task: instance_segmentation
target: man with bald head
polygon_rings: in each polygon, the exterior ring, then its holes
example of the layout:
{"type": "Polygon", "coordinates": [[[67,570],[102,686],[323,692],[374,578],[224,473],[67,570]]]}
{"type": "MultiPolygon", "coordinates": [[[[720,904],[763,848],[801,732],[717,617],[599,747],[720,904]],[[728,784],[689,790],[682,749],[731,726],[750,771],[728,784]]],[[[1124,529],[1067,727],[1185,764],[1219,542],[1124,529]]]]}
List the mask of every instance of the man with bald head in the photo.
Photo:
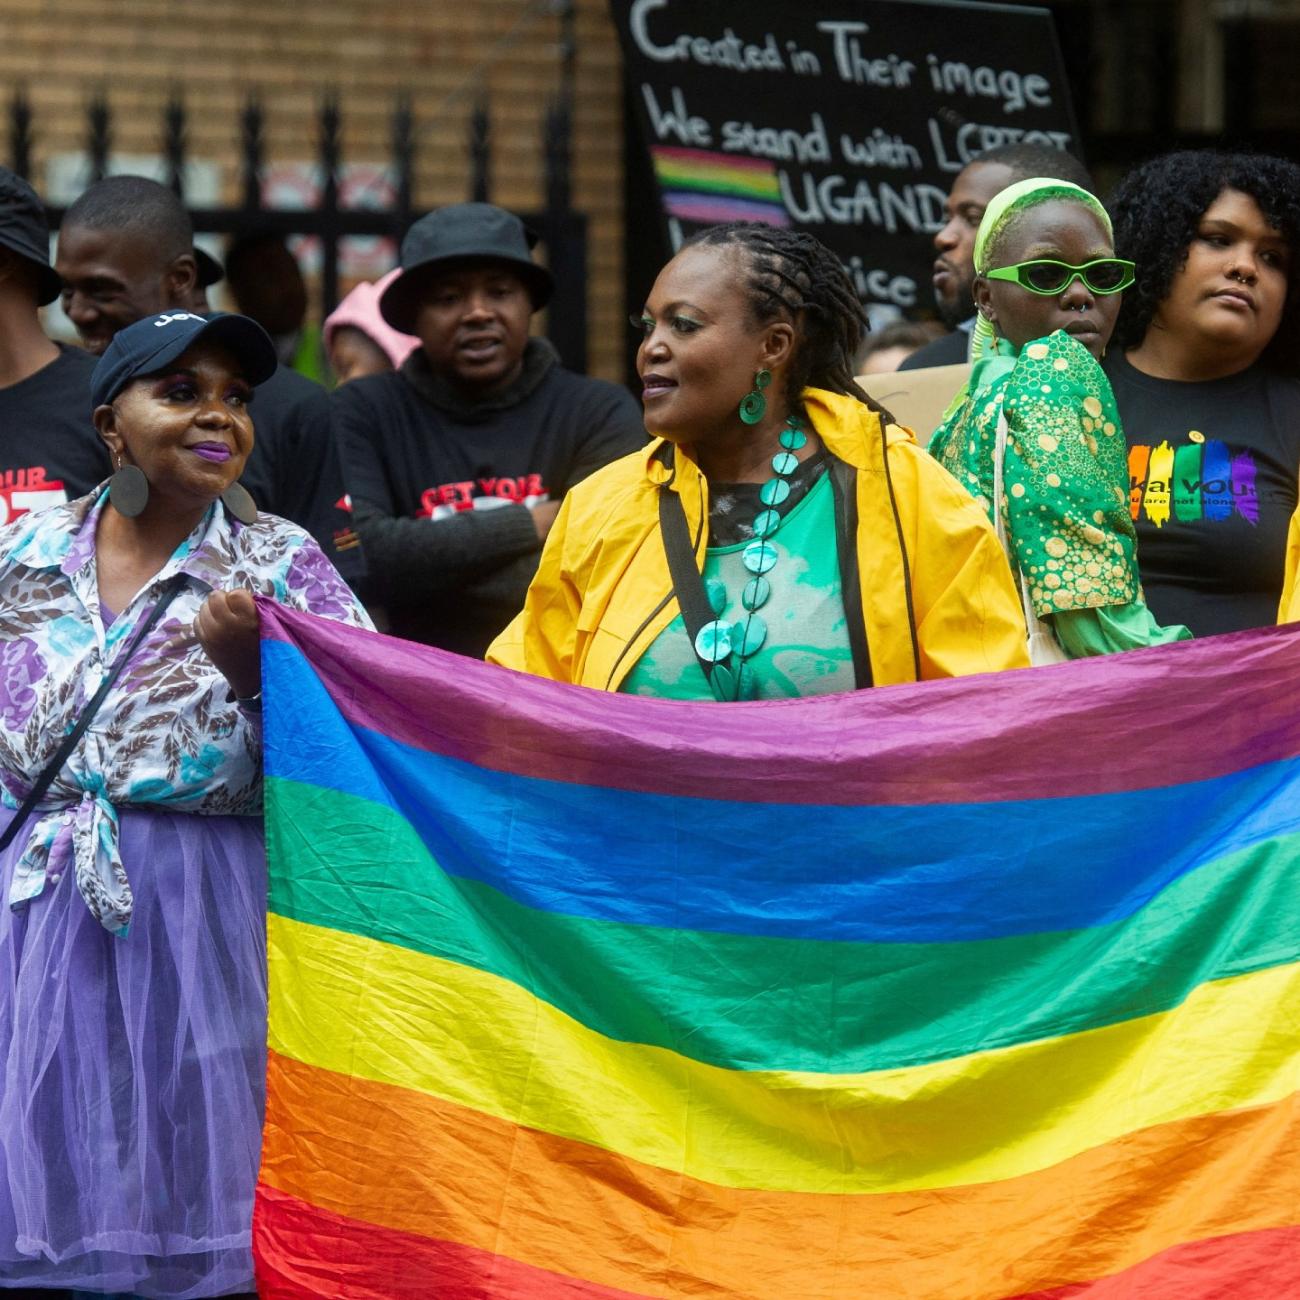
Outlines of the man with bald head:
{"type": "Polygon", "coordinates": [[[185,308],[198,281],[191,220],[177,196],[164,186],[141,177],[120,176],[90,186],[68,210],[60,227],[55,268],[63,282],[62,305],[88,351],[101,356],[116,332],[142,318],[170,308],[185,308]]]}
{"type": "MultiPolygon", "coordinates": [[[[154,313],[170,310],[190,310],[199,279],[190,218],[179,198],[163,184],[138,176],[114,176],[92,185],[69,208],[60,227],[55,267],[63,283],[61,303],[87,350],[101,355],[118,330],[154,313]]],[[[329,406],[321,387],[282,366],[258,391],[252,411],[256,441],[242,479],[260,509],[291,520],[311,532],[345,577],[354,582],[360,577],[361,557],[346,513],[341,507],[344,492],[337,453],[331,436],[329,406]]]]}

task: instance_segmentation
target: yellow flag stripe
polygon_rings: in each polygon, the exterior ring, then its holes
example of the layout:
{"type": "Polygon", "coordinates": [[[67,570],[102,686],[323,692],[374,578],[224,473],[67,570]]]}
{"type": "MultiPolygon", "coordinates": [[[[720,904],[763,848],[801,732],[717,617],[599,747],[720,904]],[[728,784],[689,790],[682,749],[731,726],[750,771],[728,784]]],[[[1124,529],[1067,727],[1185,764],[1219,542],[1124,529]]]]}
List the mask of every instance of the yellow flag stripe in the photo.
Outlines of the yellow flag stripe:
{"type": "Polygon", "coordinates": [[[1300,1035],[1293,1006],[1300,1004],[1300,963],[1202,985],[1174,1010],[1068,1036],[911,1067],[854,1074],[730,1070],[693,1061],[670,1050],[608,1039],[500,976],[410,950],[272,915],[269,926],[271,986],[270,1044],[277,1053],[336,1072],[414,1090],[529,1128],[591,1144],[667,1170],[724,1186],[806,1192],[871,1193],[919,1190],[1019,1177],[1157,1124],[1280,1100],[1300,1086],[1300,1035]]]}

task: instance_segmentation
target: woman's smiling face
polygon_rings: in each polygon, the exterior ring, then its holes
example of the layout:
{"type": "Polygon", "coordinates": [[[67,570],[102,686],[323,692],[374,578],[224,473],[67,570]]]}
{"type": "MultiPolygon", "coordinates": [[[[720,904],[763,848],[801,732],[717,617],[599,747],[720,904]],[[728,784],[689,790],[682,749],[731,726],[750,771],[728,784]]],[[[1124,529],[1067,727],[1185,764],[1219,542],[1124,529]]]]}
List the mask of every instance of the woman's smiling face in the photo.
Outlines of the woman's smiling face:
{"type": "Polygon", "coordinates": [[[233,354],[217,343],[199,342],[159,374],[138,377],[123,390],[111,405],[98,408],[95,422],[114,457],[140,468],[149,481],[151,493],[184,509],[211,503],[241,475],[255,439],[249,405],[253,392],[233,354]]]}
{"type": "MultiPolygon", "coordinates": [[[[1017,283],[979,277],[976,282],[976,302],[980,311],[1017,350],[1031,341],[1065,329],[1099,359],[1114,329],[1122,294],[1094,295],[1077,276],[1059,295],[1036,294],[1017,283]]],[[[1054,199],[1036,204],[1013,218],[995,244],[990,270],[1038,259],[1052,259],[1076,266],[1114,255],[1113,243],[1100,218],[1087,204],[1068,199],[1054,199]]]]}

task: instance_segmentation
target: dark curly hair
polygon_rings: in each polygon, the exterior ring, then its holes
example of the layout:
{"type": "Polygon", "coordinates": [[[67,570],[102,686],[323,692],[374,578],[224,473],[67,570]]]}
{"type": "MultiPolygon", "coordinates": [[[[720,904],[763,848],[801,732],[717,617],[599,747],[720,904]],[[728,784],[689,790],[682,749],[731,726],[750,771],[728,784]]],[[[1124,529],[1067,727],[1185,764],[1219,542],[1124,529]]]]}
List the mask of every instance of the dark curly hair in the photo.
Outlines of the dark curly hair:
{"type": "Polygon", "coordinates": [[[1261,358],[1274,369],[1290,374],[1300,373],[1300,167],[1277,157],[1203,150],[1168,153],[1138,166],[1122,179],[1109,206],[1113,220],[1117,255],[1136,262],[1137,283],[1126,291],[1112,341],[1123,349],[1139,345],[1186,259],[1203,214],[1226,188],[1252,196],[1268,222],[1284,236],[1290,250],[1287,294],[1281,324],[1261,358]]]}
{"type": "Polygon", "coordinates": [[[809,385],[853,396],[887,418],[893,418],[860,389],[854,379],[855,364],[868,318],[846,270],[834,253],[813,236],[803,232],[756,223],[736,222],[711,227],[690,238],[685,247],[734,247],[747,258],[750,270],[746,285],[754,321],[760,325],[782,319],[796,325],[797,338],[787,381],[788,392],[796,395],[809,385]]]}

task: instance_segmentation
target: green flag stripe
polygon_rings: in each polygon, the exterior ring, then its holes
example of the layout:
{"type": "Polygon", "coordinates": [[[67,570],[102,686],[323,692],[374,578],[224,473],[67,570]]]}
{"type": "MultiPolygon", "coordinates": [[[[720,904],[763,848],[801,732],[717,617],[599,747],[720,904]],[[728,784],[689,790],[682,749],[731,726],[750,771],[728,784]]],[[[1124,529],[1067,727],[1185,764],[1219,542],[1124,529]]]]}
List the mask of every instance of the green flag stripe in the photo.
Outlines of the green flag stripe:
{"type": "Polygon", "coordinates": [[[294,863],[293,879],[271,878],[271,910],[279,915],[453,960],[509,979],[606,1037],[668,1048],[700,1061],[731,1068],[850,1072],[901,1067],[1090,1029],[1173,1008],[1199,984],[1300,959],[1300,936],[1290,921],[1300,906],[1299,834],[1231,854],[1180,878],[1135,916],[1087,929],[958,943],[888,944],[787,939],[651,927],[540,912],[515,902],[488,886],[443,874],[415,832],[387,805],[272,776],[266,781],[269,861],[294,863]],[[845,1041],[866,1000],[872,1002],[873,1041],[845,1041]],[[843,1008],[828,1024],[821,1007],[843,1008]]]}

